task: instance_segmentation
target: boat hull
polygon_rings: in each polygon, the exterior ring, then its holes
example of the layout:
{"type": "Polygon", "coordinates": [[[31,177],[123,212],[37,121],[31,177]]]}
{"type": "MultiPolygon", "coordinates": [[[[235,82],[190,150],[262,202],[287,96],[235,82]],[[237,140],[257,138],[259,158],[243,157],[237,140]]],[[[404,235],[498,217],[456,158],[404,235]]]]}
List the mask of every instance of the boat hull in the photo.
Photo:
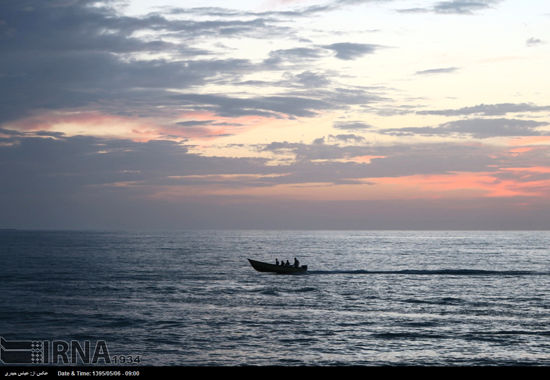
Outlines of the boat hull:
{"type": "Polygon", "coordinates": [[[284,266],[267,263],[250,259],[247,259],[251,265],[256,271],[263,272],[268,272],[282,274],[298,274],[307,272],[307,265],[303,265],[299,267],[289,266],[284,266]]]}

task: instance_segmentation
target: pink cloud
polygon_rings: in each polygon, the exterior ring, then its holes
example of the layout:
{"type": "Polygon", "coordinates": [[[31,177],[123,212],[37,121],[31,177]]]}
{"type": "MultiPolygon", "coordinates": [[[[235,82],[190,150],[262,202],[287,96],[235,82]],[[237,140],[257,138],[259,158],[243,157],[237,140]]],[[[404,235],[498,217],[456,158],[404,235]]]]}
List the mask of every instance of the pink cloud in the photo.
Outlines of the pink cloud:
{"type": "Polygon", "coordinates": [[[445,198],[479,198],[535,197],[550,196],[550,179],[530,179],[521,175],[525,173],[550,173],[550,168],[531,167],[518,169],[514,168],[504,169],[494,172],[459,172],[440,175],[419,175],[400,177],[391,177],[368,179],[379,185],[390,187],[397,187],[404,198],[428,198],[432,199],[445,198]],[[501,173],[515,173],[511,178],[498,178],[501,173]]]}
{"type": "Polygon", "coordinates": [[[98,111],[78,110],[68,110],[66,111],[52,111],[39,113],[5,124],[3,128],[29,134],[40,131],[59,132],[67,136],[86,135],[100,137],[129,139],[138,142],[144,142],[156,139],[180,140],[189,138],[207,140],[227,135],[238,134],[255,127],[265,125],[275,120],[257,116],[221,117],[211,112],[189,112],[183,113],[176,119],[144,118],[106,114],[98,111]]]}
{"type": "Polygon", "coordinates": [[[153,120],[141,118],[136,118],[114,115],[105,114],[97,111],[54,111],[40,113],[12,122],[5,124],[6,128],[30,134],[33,132],[45,131],[52,132],[61,132],[68,136],[81,135],[88,135],[100,137],[126,138],[136,141],[146,141],[160,137],[159,136],[158,128],[153,120]]]}

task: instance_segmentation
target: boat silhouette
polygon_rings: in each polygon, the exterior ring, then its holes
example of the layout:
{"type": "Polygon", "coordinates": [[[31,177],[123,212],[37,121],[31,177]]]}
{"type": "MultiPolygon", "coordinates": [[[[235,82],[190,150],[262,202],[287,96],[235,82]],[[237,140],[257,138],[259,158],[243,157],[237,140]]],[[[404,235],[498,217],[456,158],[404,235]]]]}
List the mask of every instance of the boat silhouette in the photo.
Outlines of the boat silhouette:
{"type": "Polygon", "coordinates": [[[259,261],[250,259],[247,259],[251,265],[256,271],[263,272],[269,272],[281,274],[298,274],[307,272],[307,265],[304,265],[297,267],[290,265],[278,265],[259,261]]]}

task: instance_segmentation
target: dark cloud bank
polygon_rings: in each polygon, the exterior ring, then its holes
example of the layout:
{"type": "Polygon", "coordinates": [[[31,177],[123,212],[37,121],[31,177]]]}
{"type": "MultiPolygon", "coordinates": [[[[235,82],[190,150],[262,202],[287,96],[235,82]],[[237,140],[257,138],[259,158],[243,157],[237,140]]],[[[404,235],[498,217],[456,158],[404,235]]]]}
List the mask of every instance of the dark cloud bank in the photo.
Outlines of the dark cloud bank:
{"type": "MultiPolygon", "coordinates": [[[[333,201],[295,200],[273,197],[200,194],[199,188],[231,188],[266,187],[281,184],[294,185],[324,182],[325,188],[341,184],[352,185],[363,183],[365,178],[392,177],[472,171],[491,172],[497,167],[522,166],[546,160],[545,151],[534,151],[524,160],[510,157],[500,149],[488,150],[483,146],[452,144],[434,144],[376,147],[361,145],[342,145],[325,143],[344,140],[335,136],[317,140],[311,144],[279,142],[258,146],[259,150],[276,154],[291,154],[295,159],[287,165],[270,166],[264,158],[203,157],[189,152],[189,148],[171,141],[138,142],[78,136],[47,138],[15,133],[0,140],[0,172],[3,182],[0,192],[0,225],[8,227],[43,228],[170,228],[480,228],[541,228],[547,219],[548,205],[536,201],[534,206],[516,209],[515,204],[522,201],[522,197],[496,199],[444,200],[425,200],[333,201]],[[175,186],[183,197],[174,199],[153,196],[157,190],[167,186],[175,186]],[[338,162],[339,158],[351,158],[363,155],[381,156],[368,163],[338,162]],[[242,176],[234,181],[223,179],[222,175],[242,176]]],[[[538,179],[548,179],[542,173],[538,179]]]]}
{"type": "MultiPolygon", "coordinates": [[[[287,38],[291,31],[287,25],[289,16],[282,13],[264,13],[228,12],[218,8],[218,19],[210,20],[196,19],[205,9],[173,10],[187,19],[169,19],[158,13],[137,17],[122,16],[108,5],[92,6],[96,2],[63,0],[41,1],[22,0],[0,2],[0,74],[0,123],[20,118],[38,110],[50,110],[89,107],[109,113],[140,116],[158,113],[161,108],[167,113],[183,109],[212,110],[223,115],[250,115],[286,117],[311,116],[320,110],[346,106],[347,99],[340,99],[340,91],[330,87],[332,80],[307,70],[308,64],[333,52],[338,59],[348,60],[374,53],[378,45],[342,42],[323,46],[302,46],[289,49],[274,49],[263,61],[255,62],[248,59],[219,58],[219,53],[196,47],[197,42],[213,41],[217,38],[244,38],[269,39],[279,36],[287,38]],[[279,87],[278,96],[266,97],[205,94],[198,90],[209,84],[247,84],[241,79],[248,74],[267,71],[287,71],[293,69],[293,81],[270,83],[279,87]],[[309,89],[326,89],[322,92],[296,94],[288,89],[297,85],[309,89]],[[141,59],[140,54],[160,54],[171,58],[141,59]],[[136,38],[136,32],[150,32],[149,38],[136,38]],[[171,89],[177,89],[185,94],[175,96],[171,89]]],[[[364,92],[363,102],[374,97],[363,89],[355,89],[364,92]]],[[[210,9],[212,15],[216,15],[215,9],[210,9]]]]}

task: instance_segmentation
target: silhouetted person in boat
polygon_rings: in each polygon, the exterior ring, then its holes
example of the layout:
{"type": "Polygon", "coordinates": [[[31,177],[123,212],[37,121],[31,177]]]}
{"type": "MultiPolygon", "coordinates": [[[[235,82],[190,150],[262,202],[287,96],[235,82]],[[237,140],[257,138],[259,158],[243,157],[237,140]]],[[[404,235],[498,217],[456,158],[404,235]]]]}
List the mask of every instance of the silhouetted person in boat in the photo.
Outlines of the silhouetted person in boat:
{"type": "Polygon", "coordinates": [[[276,258],[275,263],[275,265],[279,266],[279,263],[278,258],[276,258]]]}
{"type": "Polygon", "coordinates": [[[295,259],[294,257],[294,267],[297,268],[299,267],[299,262],[296,257],[295,259]]]}
{"type": "Polygon", "coordinates": [[[285,266],[290,266],[290,264],[288,260],[287,260],[285,264],[285,266]]]}

